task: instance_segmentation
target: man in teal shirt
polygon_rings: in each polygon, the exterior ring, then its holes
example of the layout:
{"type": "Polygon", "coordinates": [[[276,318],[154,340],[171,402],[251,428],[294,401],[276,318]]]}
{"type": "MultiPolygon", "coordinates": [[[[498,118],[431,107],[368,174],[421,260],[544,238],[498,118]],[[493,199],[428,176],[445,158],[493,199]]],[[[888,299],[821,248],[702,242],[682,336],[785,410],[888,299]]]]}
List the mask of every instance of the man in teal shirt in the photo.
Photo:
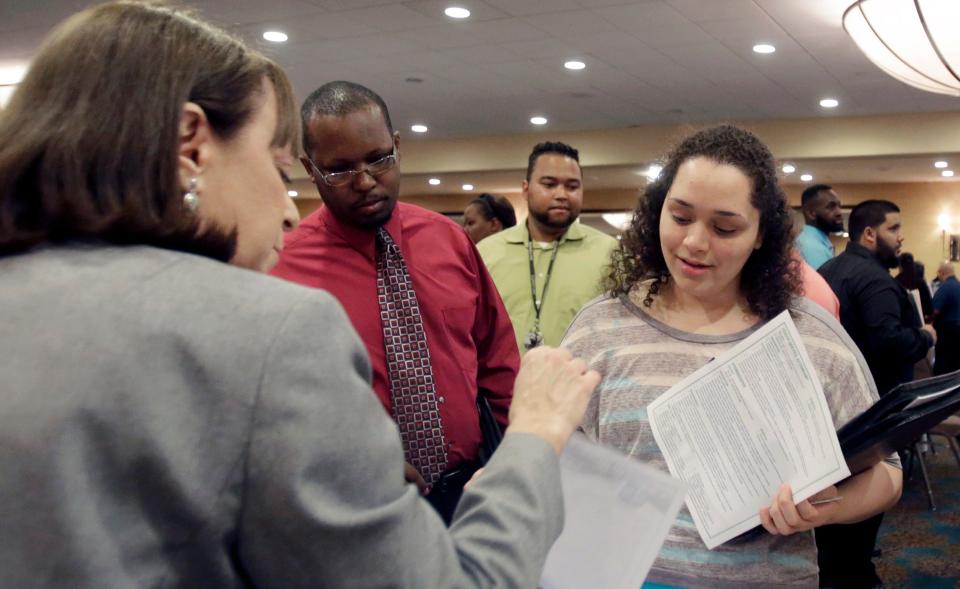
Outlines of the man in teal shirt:
{"type": "Polygon", "coordinates": [[[818,184],[805,189],[802,194],[801,206],[806,224],[803,230],[796,239],[796,245],[802,256],[809,265],[816,269],[834,257],[834,247],[827,234],[833,232],[840,232],[844,230],[840,199],[832,187],[822,184],[818,184]]]}
{"type": "Polygon", "coordinates": [[[558,142],[545,142],[535,146],[529,158],[526,178],[521,185],[528,208],[528,218],[525,222],[483,239],[477,247],[499,291],[510,317],[521,352],[543,344],[557,347],[569,324],[582,305],[603,292],[611,253],[617,244],[615,239],[595,229],[576,222],[582,206],[583,186],[578,150],[558,142]]]}

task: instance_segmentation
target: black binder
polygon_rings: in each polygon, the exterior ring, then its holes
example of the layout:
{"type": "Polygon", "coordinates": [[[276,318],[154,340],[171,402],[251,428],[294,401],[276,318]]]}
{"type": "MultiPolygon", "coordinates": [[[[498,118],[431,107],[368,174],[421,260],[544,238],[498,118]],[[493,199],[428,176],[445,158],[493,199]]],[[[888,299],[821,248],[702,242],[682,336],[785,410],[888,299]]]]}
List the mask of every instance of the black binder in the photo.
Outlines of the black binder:
{"type": "Polygon", "coordinates": [[[897,386],[866,411],[849,422],[838,431],[839,442],[851,474],[856,474],[872,466],[898,450],[907,447],[919,437],[960,409],[960,371],[914,381],[897,386]]]}
{"type": "Polygon", "coordinates": [[[502,440],[503,435],[499,425],[495,419],[488,401],[483,395],[482,391],[479,391],[477,397],[477,405],[479,413],[479,423],[483,439],[479,451],[479,461],[481,466],[485,466],[502,440]]]}

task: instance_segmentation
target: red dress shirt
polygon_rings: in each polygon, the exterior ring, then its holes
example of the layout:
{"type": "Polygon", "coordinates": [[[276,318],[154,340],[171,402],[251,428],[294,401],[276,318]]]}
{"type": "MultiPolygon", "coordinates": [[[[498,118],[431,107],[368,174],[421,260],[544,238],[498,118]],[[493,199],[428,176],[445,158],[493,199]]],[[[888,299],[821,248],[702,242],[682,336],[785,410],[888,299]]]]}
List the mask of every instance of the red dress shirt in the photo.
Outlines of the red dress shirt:
{"type": "MultiPolygon", "coordinates": [[[[499,423],[505,427],[520,356],[510,320],[494,284],[465,230],[440,214],[400,202],[384,227],[399,247],[411,276],[424,324],[448,452],[448,468],[454,468],[461,462],[475,460],[482,437],[475,403],[478,390],[483,391],[499,423]]],[[[324,205],[287,236],[284,252],[272,274],[304,285],[328,290],[341,302],[367,349],[373,369],[373,389],[392,416],[391,400],[376,285],[375,231],[357,228],[339,222],[324,205]]]]}

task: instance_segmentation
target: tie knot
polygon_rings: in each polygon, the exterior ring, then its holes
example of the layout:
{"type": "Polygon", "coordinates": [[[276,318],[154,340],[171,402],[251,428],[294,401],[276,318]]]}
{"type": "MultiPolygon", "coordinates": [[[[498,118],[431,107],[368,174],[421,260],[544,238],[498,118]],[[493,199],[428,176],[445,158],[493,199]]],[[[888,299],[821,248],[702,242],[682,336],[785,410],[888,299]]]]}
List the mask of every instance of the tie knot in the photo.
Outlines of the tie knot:
{"type": "Polygon", "coordinates": [[[377,229],[376,238],[380,251],[387,251],[393,253],[399,253],[398,248],[389,233],[382,227],[377,229]]]}

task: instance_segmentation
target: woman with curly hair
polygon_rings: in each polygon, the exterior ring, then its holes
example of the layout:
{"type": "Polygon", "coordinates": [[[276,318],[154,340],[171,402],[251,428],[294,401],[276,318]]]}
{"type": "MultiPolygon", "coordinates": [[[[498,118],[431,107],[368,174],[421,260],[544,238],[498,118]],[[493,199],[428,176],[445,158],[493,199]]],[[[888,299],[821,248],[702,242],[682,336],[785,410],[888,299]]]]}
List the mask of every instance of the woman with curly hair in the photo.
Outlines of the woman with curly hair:
{"type": "MultiPolygon", "coordinates": [[[[743,339],[772,318],[788,308],[822,382],[835,425],[839,427],[876,402],[877,392],[861,354],[836,320],[818,306],[799,296],[799,268],[790,255],[791,223],[784,195],[777,183],[773,156],[756,136],[732,126],[720,126],[698,132],[684,139],[669,155],[659,178],[647,187],[613,261],[609,294],[586,304],[568,330],[562,344],[604,375],[589,404],[582,428],[589,437],[666,471],[667,467],[653,437],[645,408],[665,391],[743,339]]],[[[682,509],[650,573],[648,585],[690,587],[818,587],[817,553],[812,530],[823,524],[857,522],[889,508],[899,498],[902,480],[898,462],[893,458],[795,505],[788,484],[771,490],[771,504],[759,511],[765,533],[707,550],[698,535],[687,508],[682,509]],[[841,495],[843,500],[814,507],[809,501],[841,495]]]]}

